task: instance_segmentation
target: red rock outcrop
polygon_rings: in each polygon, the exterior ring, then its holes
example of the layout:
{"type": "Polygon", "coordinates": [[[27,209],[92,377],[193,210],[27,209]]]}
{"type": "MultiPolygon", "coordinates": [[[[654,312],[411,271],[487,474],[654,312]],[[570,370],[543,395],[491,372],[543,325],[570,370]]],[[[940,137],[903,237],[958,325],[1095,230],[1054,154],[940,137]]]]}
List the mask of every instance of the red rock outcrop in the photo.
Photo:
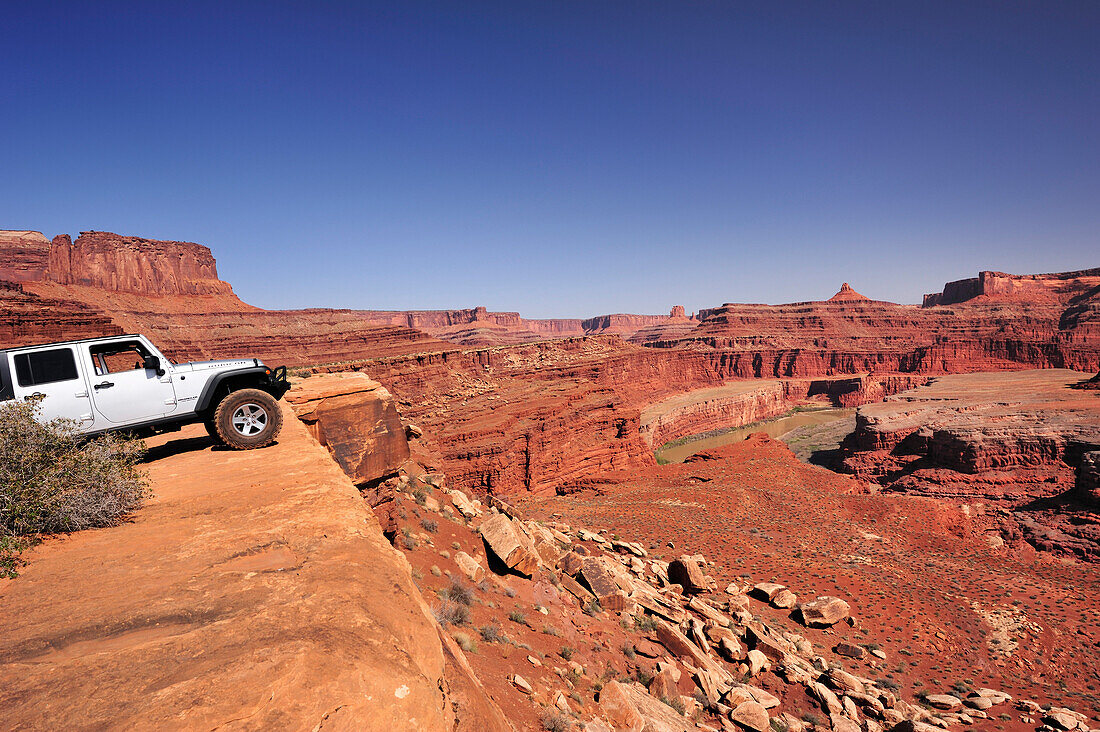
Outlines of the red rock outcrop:
{"type": "Polygon", "coordinates": [[[870,299],[857,292],[845,281],[839,291],[828,300],[828,302],[843,302],[847,303],[854,302],[868,302],[870,299]]]}
{"type": "Polygon", "coordinates": [[[793,377],[865,372],[908,373],[952,373],[1029,368],[1067,368],[1092,371],[1100,366],[1100,279],[1088,272],[1018,277],[1003,275],[987,278],[990,295],[973,296],[960,304],[917,307],[845,296],[838,301],[795,303],[778,306],[730,303],[700,313],[700,324],[680,338],[646,340],[648,346],[714,351],[721,354],[733,372],[742,377],[793,377]]]}
{"type": "Polygon", "coordinates": [[[215,260],[209,248],[195,243],[144,239],[105,232],[82,232],[74,244],[67,235],[56,236],[50,245],[48,279],[59,284],[73,284],[112,291],[127,292],[154,296],[175,295],[233,295],[230,285],[218,278],[215,260]]]}
{"type": "Polygon", "coordinates": [[[106,316],[78,302],[55,298],[42,297],[26,291],[23,285],[11,282],[0,281],[0,347],[37,344],[63,340],[72,340],[107,335],[121,334],[123,330],[106,316]]]}
{"type": "Polygon", "coordinates": [[[446,348],[447,344],[404,325],[373,324],[352,310],[264,311],[241,302],[228,283],[219,280],[211,250],[198,244],[127,237],[103,232],[85,232],[72,244],[67,236],[56,237],[52,243],[36,232],[0,232],[0,278],[9,280],[0,297],[0,347],[139,331],[150,336],[175,360],[197,360],[252,355],[274,364],[299,366],[446,348]]]}
{"type": "Polygon", "coordinates": [[[510,727],[469,670],[444,651],[440,628],[413,581],[407,560],[392,548],[353,484],[288,412],[278,443],[261,451],[212,452],[201,426],[185,427],[183,449],[154,437],[148,466],[155,497],[126,524],[48,541],[33,551],[18,580],[4,585],[0,600],[0,709],[19,712],[4,725],[30,729],[218,729],[504,730],[510,727]]]}
{"type": "Polygon", "coordinates": [[[942,292],[925,295],[923,305],[927,307],[956,304],[978,300],[1016,302],[1047,302],[1063,304],[1080,293],[1100,287],[1100,268],[1070,272],[1030,275],[1014,275],[1001,272],[981,271],[978,278],[970,278],[947,283],[942,292]]]}
{"type": "Polygon", "coordinates": [[[1078,372],[1046,370],[1000,374],[977,374],[937,377],[927,386],[890,397],[884,402],[859,408],[854,431],[843,443],[845,469],[890,490],[972,501],[993,500],[1012,509],[1005,520],[1014,526],[1014,531],[1042,550],[1074,554],[1083,558],[1100,559],[1100,520],[1088,511],[1095,494],[1094,456],[1100,448],[1100,400],[1091,392],[1073,389],[1082,379],[1078,372]]]}
{"type": "Polygon", "coordinates": [[[347,475],[357,484],[371,483],[394,473],[411,456],[404,428],[390,393],[378,383],[359,373],[323,375],[299,382],[285,397],[297,417],[306,425],[314,439],[327,448],[347,475]]]}
{"type": "Polygon", "coordinates": [[[49,243],[44,235],[36,231],[13,231],[0,231],[0,280],[11,282],[41,281],[46,278],[49,265],[49,243]]]}
{"type": "Polygon", "coordinates": [[[851,456],[844,463],[861,478],[879,480],[891,487],[934,494],[964,495],[970,492],[987,498],[1014,497],[1034,498],[1062,493],[1072,487],[1073,471],[1066,464],[1078,462],[1084,445],[1100,445],[1100,398],[1070,388],[1081,380],[1081,374],[1062,370],[1048,370],[995,374],[977,374],[937,377],[928,385],[894,395],[879,403],[858,408],[855,429],[845,445],[851,456]],[[1028,480],[1028,471],[1039,472],[1035,479],[1028,480]]]}

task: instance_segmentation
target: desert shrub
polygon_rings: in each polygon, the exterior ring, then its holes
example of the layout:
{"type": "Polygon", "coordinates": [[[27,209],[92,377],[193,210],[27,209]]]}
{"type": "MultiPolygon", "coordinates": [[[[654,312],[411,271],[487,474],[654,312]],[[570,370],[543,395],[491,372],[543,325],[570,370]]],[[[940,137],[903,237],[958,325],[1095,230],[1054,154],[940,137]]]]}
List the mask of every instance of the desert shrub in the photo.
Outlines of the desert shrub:
{"type": "Polygon", "coordinates": [[[952,683],[951,689],[954,694],[959,697],[965,697],[971,690],[970,684],[960,680],[952,683]]]}
{"type": "Polygon", "coordinates": [[[464,625],[469,621],[470,615],[470,611],[468,606],[454,602],[450,599],[444,598],[432,611],[435,618],[441,625],[464,625]]]}
{"type": "Polygon", "coordinates": [[[583,611],[586,615],[594,617],[602,611],[602,607],[597,599],[593,598],[584,606],[583,611]]]}
{"type": "Polygon", "coordinates": [[[475,641],[468,633],[462,632],[455,632],[452,637],[464,652],[468,653],[477,651],[477,646],[475,641]]]}
{"type": "Polygon", "coordinates": [[[574,653],[574,649],[568,646],[564,646],[560,649],[559,654],[564,660],[568,661],[572,659],[574,653]]]}
{"type": "Polygon", "coordinates": [[[657,619],[649,615],[633,615],[635,629],[645,632],[657,630],[658,625],[657,619]]]}
{"type": "Polygon", "coordinates": [[[420,524],[425,530],[431,533],[434,533],[438,531],[438,522],[430,517],[425,517],[421,519],[420,524]]]}
{"type": "Polygon", "coordinates": [[[480,633],[484,641],[491,643],[501,642],[507,639],[506,638],[501,627],[495,623],[491,623],[484,626],[480,629],[480,633]]]}
{"type": "Polygon", "coordinates": [[[629,659],[635,658],[636,654],[635,650],[631,641],[627,640],[622,642],[621,649],[624,655],[629,659]]]}
{"type": "Polygon", "coordinates": [[[509,620],[518,624],[527,625],[527,620],[524,613],[518,610],[514,610],[509,613],[509,620]]]}
{"type": "Polygon", "coordinates": [[[35,401],[10,401],[0,406],[0,573],[14,574],[17,553],[31,544],[41,535],[117,525],[127,515],[139,507],[149,494],[147,476],[138,468],[145,446],[139,441],[112,434],[86,439],[77,433],[75,421],[59,419],[44,423],[37,420],[40,405],[35,401]]]}
{"type": "Polygon", "coordinates": [[[440,597],[462,605],[468,606],[473,603],[474,597],[472,588],[456,577],[452,577],[448,586],[438,593],[440,597]]]}
{"type": "Polygon", "coordinates": [[[574,727],[572,721],[569,717],[558,711],[554,710],[546,710],[542,715],[541,720],[542,728],[548,732],[566,732],[574,727]]]}

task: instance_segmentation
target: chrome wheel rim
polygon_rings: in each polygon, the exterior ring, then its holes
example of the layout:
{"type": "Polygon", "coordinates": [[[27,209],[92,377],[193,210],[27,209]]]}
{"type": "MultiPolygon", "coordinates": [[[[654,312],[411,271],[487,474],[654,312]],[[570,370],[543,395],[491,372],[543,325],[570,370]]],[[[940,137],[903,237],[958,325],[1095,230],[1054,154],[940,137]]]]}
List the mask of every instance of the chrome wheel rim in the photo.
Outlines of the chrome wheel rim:
{"type": "Polygon", "coordinates": [[[234,430],[243,437],[252,437],[260,433],[268,426],[268,414],[262,406],[254,403],[246,403],[239,406],[233,413],[231,420],[234,430]]]}

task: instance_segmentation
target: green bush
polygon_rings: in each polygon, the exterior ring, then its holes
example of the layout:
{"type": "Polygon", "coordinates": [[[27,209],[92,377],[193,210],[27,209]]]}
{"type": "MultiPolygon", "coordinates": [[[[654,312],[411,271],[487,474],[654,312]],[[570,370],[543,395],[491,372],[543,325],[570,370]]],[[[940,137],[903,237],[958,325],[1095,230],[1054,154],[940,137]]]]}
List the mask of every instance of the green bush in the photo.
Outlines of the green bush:
{"type": "Polygon", "coordinates": [[[147,476],[137,467],[145,450],[142,442],[112,434],[86,439],[77,432],[75,421],[59,419],[44,423],[38,421],[39,405],[37,401],[11,401],[0,405],[0,575],[13,576],[17,560],[14,556],[42,535],[117,525],[149,496],[147,476]]]}

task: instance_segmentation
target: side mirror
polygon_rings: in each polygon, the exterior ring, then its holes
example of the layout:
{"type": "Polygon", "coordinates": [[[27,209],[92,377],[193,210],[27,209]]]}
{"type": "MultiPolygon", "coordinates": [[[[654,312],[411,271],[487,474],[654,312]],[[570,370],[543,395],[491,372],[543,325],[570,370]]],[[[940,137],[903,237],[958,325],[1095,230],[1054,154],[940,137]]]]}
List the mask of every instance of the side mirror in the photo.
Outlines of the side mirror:
{"type": "Polygon", "coordinates": [[[161,367],[160,358],[154,355],[146,355],[143,361],[143,365],[146,370],[154,370],[158,377],[164,375],[165,371],[161,367]]]}

